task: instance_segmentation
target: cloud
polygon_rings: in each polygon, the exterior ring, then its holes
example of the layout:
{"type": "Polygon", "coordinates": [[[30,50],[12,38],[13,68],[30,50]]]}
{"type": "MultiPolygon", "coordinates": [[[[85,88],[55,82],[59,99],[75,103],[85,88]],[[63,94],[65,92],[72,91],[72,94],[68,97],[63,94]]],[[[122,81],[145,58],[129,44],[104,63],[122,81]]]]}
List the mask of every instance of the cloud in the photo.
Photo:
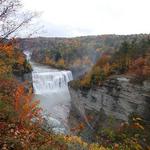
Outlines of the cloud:
{"type": "Polygon", "coordinates": [[[150,22],[149,18],[150,12],[149,5],[150,7],[150,1],[148,0],[91,0],[44,0],[40,1],[34,0],[22,0],[24,5],[25,5],[25,9],[34,10],[43,12],[43,15],[41,17],[41,21],[45,26],[46,32],[41,34],[44,36],[78,36],[82,35],[101,34],[123,34],[146,33],[150,33],[150,22]]]}
{"type": "Polygon", "coordinates": [[[94,34],[91,32],[93,31],[87,28],[84,28],[74,27],[63,25],[58,25],[46,22],[43,21],[44,25],[45,23],[44,30],[41,34],[47,37],[50,37],[48,36],[53,37],[74,37],[83,35],[87,35],[87,33],[94,34]]]}

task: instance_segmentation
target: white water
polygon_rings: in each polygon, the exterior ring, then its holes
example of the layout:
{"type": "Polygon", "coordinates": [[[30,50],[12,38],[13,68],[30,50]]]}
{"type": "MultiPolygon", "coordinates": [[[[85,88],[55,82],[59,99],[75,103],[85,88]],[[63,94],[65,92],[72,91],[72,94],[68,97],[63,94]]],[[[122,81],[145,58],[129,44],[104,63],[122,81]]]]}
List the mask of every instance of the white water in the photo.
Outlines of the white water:
{"type": "Polygon", "coordinates": [[[70,105],[70,96],[68,88],[68,82],[72,80],[73,79],[71,71],[62,71],[48,68],[44,66],[39,66],[36,64],[32,64],[33,71],[32,74],[33,85],[35,96],[35,98],[40,100],[40,105],[43,110],[50,114],[49,122],[52,126],[54,131],[57,132],[64,132],[67,127],[67,118],[69,113],[70,105]]]}
{"type": "Polygon", "coordinates": [[[50,93],[49,94],[53,92],[57,92],[66,90],[66,89],[68,86],[68,82],[72,80],[72,73],[69,71],[60,71],[52,69],[48,69],[40,66],[34,66],[33,64],[33,70],[32,75],[34,91],[35,94],[46,94],[50,93]]]}
{"type": "MultiPolygon", "coordinates": [[[[33,63],[31,63],[33,70],[32,74],[33,86],[34,90],[35,98],[36,99],[40,100],[40,106],[43,110],[43,112],[50,114],[50,117],[48,119],[49,124],[50,124],[55,132],[64,133],[65,130],[66,132],[67,126],[67,118],[69,113],[70,105],[70,96],[68,88],[68,82],[72,80],[73,80],[72,74],[71,71],[65,71],[67,70],[62,71],[55,69],[51,69],[45,66],[40,65],[33,63]]],[[[30,59],[29,55],[26,52],[27,58],[28,59],[30,59]]],[[[47,120],[47,116],[45,116],[46,118],[47,120]]]]}

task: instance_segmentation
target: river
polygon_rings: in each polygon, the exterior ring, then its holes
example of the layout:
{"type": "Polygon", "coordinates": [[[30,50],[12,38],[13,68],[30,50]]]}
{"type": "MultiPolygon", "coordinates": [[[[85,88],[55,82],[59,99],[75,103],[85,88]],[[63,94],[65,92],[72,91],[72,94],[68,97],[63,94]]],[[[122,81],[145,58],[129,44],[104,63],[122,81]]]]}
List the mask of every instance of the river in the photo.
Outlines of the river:
{"type": "MultiPolygon", "coordinates": [[[[71,102],[70,94],[68,88],[68,82],[72,80],[73,80],[72,74],[71,71],[65,70],[61,70],[53,69],[49,67],[31,62],[30,63],[32,66],[33,71],[32,72],[32,76],[34,95],[34,99],[40,100],[40,106],[43,110],[43,114],[52,128],[53,131],[57,133],[67,133],[68,129],[68,125],[67,120],[69,114],[70,108],[70,100],[71,102]]],[[[25,54],[28,56],[27,59],[30,59],[27,53],[25,54]]]]}

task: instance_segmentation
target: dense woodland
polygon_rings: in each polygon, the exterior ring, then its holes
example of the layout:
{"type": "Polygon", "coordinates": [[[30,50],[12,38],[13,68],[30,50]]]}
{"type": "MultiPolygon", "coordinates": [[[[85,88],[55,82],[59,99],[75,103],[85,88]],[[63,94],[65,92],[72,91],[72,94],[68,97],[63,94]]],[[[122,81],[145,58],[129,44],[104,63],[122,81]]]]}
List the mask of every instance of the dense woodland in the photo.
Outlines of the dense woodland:
{"type": "Polygon", "coordinates": [[[133,81],[135,81],[135,83],[141,83],[145,80],[149,80],[150,78],[150,39],[149,37],[138,40],[136,39],[130,41],[126,41],[122,42],[118,50],[111,55],[108,53],[103,53],[99,59],[88,73],[81,77],[81,79],[74,82],[73,84],[77,86],[77,87],[89,89],[96,85],[100,85],[111,76],[116,75],[124,75],[131,76],[133,81]]]}
{"type": "Polygon", "coordinates": [[[96,63],[96,62],[103,53],[108,54],[112,54],[118,50],[120,46],[123,41],[131,41],[135,39],[139,40],[145,38],[149,35],[140,34],[142,35],[132,35],[126,36],[112,35],[91,36],[84,37],[70,38],[36,38],[22,39],[18,39],[18,42],[21,49],[28,50],[32,52],[32,59],[37,62],[45,64],[59,68],[70,68],[68,69],[76,68],[80,68],[80,66],[83,70],[85,68],[89,68],[88,69],[96,63]]]}

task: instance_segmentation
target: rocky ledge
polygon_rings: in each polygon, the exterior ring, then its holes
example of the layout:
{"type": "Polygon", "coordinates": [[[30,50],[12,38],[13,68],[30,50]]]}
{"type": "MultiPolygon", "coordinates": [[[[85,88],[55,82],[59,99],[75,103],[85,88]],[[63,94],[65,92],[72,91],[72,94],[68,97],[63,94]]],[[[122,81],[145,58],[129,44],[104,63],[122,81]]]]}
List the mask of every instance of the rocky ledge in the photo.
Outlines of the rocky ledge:
{"type": "MultiPolygon", "coordinates": [[[[150,121],[150,81],[146,81],[139,85],[131,82],[129,78],[127,77],[119,76],[117,77],[112,77],[107,80],[102,86],[96,87],[98,88],[88,90],[88,91],[77,89],[72,88],[70,83],[69,88],[72,100],[71,105],[72,106],[69,118],[79,120],[84,120],[88,125],[88,120],[87,116],[92,115],[94,116],[95,120],[99,120],[100,111],[104,114],[101,118],[105,118],[104,115],[107,116],[108,117],[110,116],[118,120],[124,121],[128,121],[128,117],[133,113],[139,115],[145,119],[150,121]]],[[[93,124],[97,122],[95,121],[91,123],[93,124]]]]}

